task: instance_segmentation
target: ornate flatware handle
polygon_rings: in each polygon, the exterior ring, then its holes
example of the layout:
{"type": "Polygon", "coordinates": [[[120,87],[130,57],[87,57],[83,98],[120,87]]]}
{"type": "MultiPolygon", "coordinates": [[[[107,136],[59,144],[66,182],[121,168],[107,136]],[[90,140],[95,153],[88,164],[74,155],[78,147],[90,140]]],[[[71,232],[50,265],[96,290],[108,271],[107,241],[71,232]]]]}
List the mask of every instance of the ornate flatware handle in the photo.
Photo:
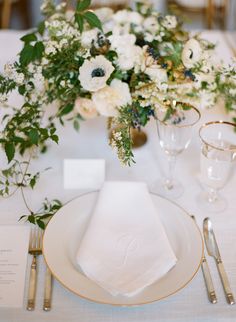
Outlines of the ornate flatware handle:
{"type": "Polygon", "coordinates": [[[213,283],[210,272],[209,268],[208,263],[205,257],[204,256],[201,266],[205,282],[207,290],[209,301],[214,304],[217,303],[217,299],[213,283]]]}
{"type": "Polygon", "coordinates": [[[34,254],[32,261],[30,273],[29,287],[28,291],[28,295],[27,310],[32,311],[34,310],[35,306],[36,287],[37,271],[37,260],[35,255],[34,254]]]}
{"type": "Polygon", "coordinates": [[[52,276],[50,270],[48,268],[46,269],[45,282],[44,297],[43,310],[46,311],[50,311],[51,309],[51,304],[52,286],[52,276]]]}
{"type": "Polygon", "coordinates": [[[229,281],[227,275],[222,262],[221,260],[217,260],[217,265],[218,269],[221,279],[225,293],[227,301],[230,305],[236,304],[235,303],[234,297],[229,283],[229,281]]]}

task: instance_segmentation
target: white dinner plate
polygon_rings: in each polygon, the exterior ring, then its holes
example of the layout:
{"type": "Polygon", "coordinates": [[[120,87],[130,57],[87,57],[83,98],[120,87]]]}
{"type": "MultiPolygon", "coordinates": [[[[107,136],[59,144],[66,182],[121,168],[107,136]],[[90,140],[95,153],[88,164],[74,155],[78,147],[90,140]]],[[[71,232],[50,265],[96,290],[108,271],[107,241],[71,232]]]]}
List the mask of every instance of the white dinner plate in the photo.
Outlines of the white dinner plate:
{"type": "Polygon", "coordinates": [[[92,192],[81,196],[71,201],[61,208],[53,217],[48,224],[44,234],[43,243],[43,252],[46,262],[55,278],[68,289],[78,295],[89,300],[99,303],[123,306],[140,305],[145,304],[165,298],[175,293],[185,287],[193,278],[197,272],[201,263],[203,252],[203,243],[200,231],[197,226],[185,210],[174,203],[162,197],[152,194],[152,198],[165,229],[170,242],[177,258],[177,264],[163,277],[155,283],[147,287],[139,294],[129,298],[121,295],[113,296],[84,275],[79,268],[75,260],[76,254],[90,217],[99,192],[92,192]]]}

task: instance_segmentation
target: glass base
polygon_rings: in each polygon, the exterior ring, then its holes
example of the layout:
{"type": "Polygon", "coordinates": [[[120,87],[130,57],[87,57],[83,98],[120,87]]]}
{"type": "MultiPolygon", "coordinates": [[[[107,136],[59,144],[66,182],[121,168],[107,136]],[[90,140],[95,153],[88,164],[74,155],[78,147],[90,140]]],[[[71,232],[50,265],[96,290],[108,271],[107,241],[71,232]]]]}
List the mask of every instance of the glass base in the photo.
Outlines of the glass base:
{"type": "Polygon", "coordinates": [[[171,184],[168,184],[164,181],[157,181],[150,185],[150,191],[153,193],[155,193],[167,198],[172,199],[176,199],[180,197],[183,194],[184,190],[182,184],[177,181],[173,180],[171,184]]]}
{"type": "Polygon", "coordinates": [[[203,192],[199,194],[197,198],[197,203],[201,209],[207,212],[216,213],[223,212],[227,207],[227,201],[221,195],[217,195],[217,198],[211,201],[209,199],[209,193],[205,192],[203,192]]]}

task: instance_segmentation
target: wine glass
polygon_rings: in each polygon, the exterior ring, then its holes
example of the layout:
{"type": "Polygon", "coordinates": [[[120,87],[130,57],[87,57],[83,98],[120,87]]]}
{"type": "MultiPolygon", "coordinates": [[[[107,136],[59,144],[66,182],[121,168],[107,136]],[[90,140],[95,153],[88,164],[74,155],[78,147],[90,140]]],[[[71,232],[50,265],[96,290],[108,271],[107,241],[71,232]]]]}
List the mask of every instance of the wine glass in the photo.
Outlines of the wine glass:
{"type": "Polygon", "coordinates": [[[200,112],[194,107],[188,104],[179,102],[175,104],[175,109],[171,109],[171,114],[165,109],[159,109],[156,113],[156,117],[157,129],[159,140],[160,145],[167,157],[168,163],[168,173],[166,177],[162,181],[158,181],[154,183],[152,190],[163,196],[171,198],[177,198],[182,195],[184,190],[182,184],[178,182],[174,176],[174,172],[176,161],[176,157],[186,149],[189,145],[191,141],[193,127],[199,120],[201,116],[200,112]]]}
{"type": "Polygon", "coordinates": [[[236,157],[236,124],[223,121],[216,121],[214,122],[209,122],[201,126],[199,133],[201,144],[201,158],[200,162],[201,168],[201,182],[207,188],[198,196],[197,200],[203,209],[209,212],[221,212],[226,208],[227,204],[226,200],[217,192],[224,187],[228,180],[231,173],[232,162],[236,157]]]}

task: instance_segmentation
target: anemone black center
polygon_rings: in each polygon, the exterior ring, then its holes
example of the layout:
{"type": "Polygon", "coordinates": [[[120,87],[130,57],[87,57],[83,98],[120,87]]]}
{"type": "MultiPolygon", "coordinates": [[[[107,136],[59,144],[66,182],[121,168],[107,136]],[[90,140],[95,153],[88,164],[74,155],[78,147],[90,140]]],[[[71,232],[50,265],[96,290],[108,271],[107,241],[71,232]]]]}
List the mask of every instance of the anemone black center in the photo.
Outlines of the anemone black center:
{"type": "Polygon", "coordinates": [[[93,70],[92,73],[92,78],[95,77],[101,77],[105,76],[105,73],[103,69],[101,68],[97,68],[93,70]]]}

